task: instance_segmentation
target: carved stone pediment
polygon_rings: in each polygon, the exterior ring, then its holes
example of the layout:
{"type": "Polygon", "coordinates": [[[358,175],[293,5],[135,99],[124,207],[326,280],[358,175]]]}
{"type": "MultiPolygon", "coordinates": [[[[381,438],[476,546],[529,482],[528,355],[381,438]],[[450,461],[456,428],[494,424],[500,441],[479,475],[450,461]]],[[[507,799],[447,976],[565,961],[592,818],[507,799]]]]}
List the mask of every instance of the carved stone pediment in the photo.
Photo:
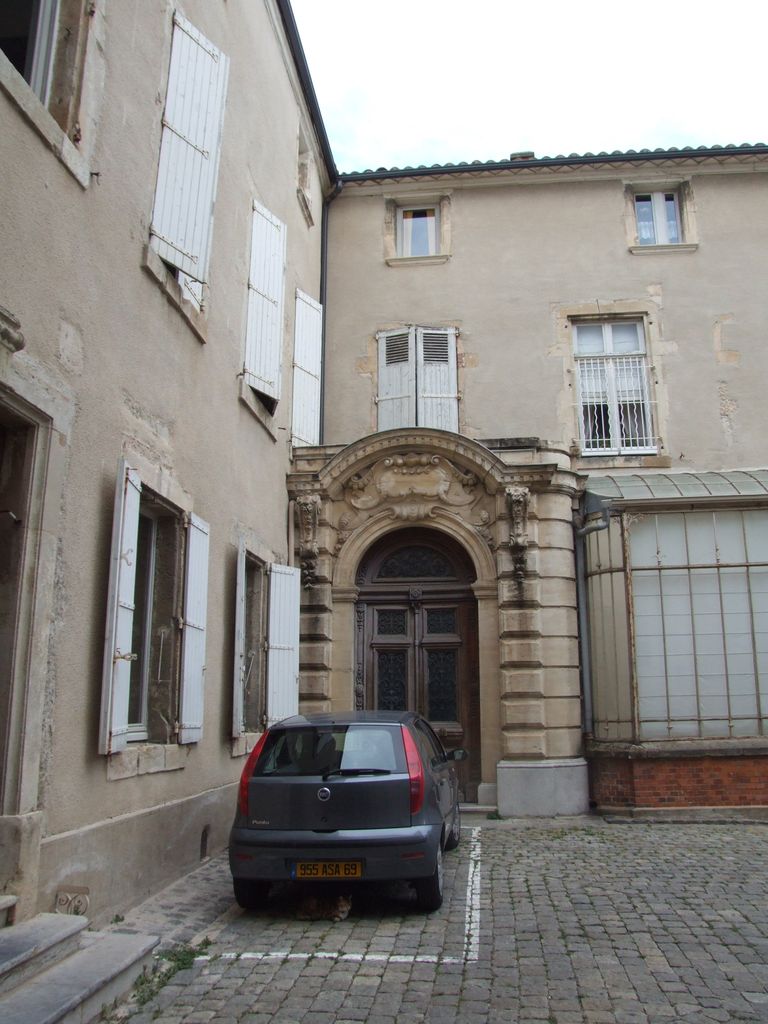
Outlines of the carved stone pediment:
{"type": "Polygon", "coordinates": [[[387,507],[391,510],[394,518],[412,521],[428,517],[436,506],[459,507],[471,505],[477,498],[477,478],[473,473],[463,471],[441,455],[414,451],[406,454],[395,454],[379,459],[366,471],[355,474],[345,486],[345,498],[354,509],[368,512],[387,507]]]}

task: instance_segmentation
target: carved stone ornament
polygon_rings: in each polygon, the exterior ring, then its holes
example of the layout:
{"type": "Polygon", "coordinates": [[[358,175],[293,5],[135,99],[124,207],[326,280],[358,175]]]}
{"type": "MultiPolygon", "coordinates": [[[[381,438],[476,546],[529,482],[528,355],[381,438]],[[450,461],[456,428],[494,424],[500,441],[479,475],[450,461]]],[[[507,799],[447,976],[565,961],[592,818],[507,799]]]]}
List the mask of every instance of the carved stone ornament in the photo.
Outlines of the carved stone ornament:
{"type": "Polygon", "coordinates": [[[472,504],[476,498],[477,479],[474,474],[462,471],[440,455],[413,452],[403,455],[393,455],[376,461],[367,472],[355,474],[346,487],[347,500],[352,507],[362,511],[370,511],[389,506],[394,518],[409,521],[424,519],[433,515],[436,506],[462,507],[472,504]]]}
{"type": "Polygon", "coordinates": [[[488,511],[482,509],[478,521],[473,523],[474,529],[482,540],[492,549],[494,548],[493,535],[491,528],[491,518],[488,511]]]}
{"type": "Polygon", "coordinates": [[[506,488],[505,493],[506,501],[510,517],[510,544],[514,566],[515,575],[519,580],[525,575],[526,567],[526,555],[528,542],[527,529],[530,492],[527,487],[511,486],[506,488]]]}
{"type": "Polygon", "coordinates": [[[317,493],[298,497],[296,502],[299,524],[299,557],[300,561],[302,586],[306,589],[310,589],[315,584],[317,573],[317,561],[319,550],[317,534],[321,505],[321,498],[317,493]]]}
{"type": "Polygon", "coordinates": [[[12,353],[19,351],[24,347],[25,341],[19,320],[9,311],[4,307],[0,305],[0,342],[12,353]]]}
{"type": "Polygon", "coordinates": [[[56,914],[62,914],[78,916],[83,916],[88,913],[90,901],[90,891],[88,887],[71,886],[66,890],[59,890],[56,895],[55,910],[56,914]]]}

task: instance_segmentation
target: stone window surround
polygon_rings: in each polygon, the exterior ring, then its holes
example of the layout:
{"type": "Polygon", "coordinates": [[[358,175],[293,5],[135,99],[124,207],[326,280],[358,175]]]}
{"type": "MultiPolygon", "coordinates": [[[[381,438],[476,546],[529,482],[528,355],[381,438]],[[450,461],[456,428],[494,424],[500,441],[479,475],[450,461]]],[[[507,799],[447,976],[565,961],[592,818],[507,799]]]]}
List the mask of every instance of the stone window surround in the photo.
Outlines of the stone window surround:
{"type": "Polygon", "coordinates": [[[384,215],[384,260],[389,267],[399,267],[421,265],[434,265],[448,262],[451,256],[452,232],[451,203],[451,190],[442,190],[438,192],[413,192],[392,194],[384,193],[385,210],[384,215]],[[397,214],[399,208],[429,207],[434,205],[439,211],[439,253],[426,256],[399,256],[397,246],[397,214]]]}
{"type": "MultiPolygon", "coordinates": [[[[597,469],[623,466],[661,468],[671,466],[671,459],[665,454],[664,429],[666,422],[666,393],[655,357],[661,346],[660,314],[657,304],[647,299],[599,300],[578,304],[558,306],[555,310],[555,327],[559,350],[564,354],[565,382],[573,417],[574,435],[571,439],[570,450],[573,457],[577,459],[576,467],[593,472],[597,469]],[[635,455],[626,452],[616,455],[583,455],[579,440],[578,415],[572,326],[574,322],[596,322],[621,319],[642,320],[644,330],[651,413],[657,444],[657,454],[644,453],[635,455]]],[[[632,198],[632,213],[634,219],[634,202],[632,198]]]]}
{"type": "Polygon", "coordinates": [[[633,255],[671,254],[692,253],[697,251],[699,243],[696,222],[694,196],[690,179],[675,179],[661,178],[657,180],[651,179],[624,181],[624,216],[628,249],[633,255]],[[683,241],[676,243],[669,243],[646,245],[638,244],[635,198],[638,193],[653,193],[655,192],[673,192],[677,195],[680,229],[683,241]]]}

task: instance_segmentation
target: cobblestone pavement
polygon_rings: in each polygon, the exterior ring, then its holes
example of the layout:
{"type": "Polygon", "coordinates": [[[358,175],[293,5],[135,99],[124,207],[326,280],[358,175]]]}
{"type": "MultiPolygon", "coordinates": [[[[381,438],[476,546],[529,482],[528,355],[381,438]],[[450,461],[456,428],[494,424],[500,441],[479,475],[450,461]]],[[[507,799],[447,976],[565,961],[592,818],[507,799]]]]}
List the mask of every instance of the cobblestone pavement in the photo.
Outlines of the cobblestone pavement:
{"type": "Polygon", "coordinates": [[[459,850],[446,856],[447,898],[442,910],[428,916],[414,909],[407,888],[354,890],[351,915],[342,922],[297,920],[298,891],[290,887],[275,888],[263,913],[243,913],[232,903],[227,860],[220,856],[136,909],[117,927],[159,933],[165,947],[211,940],[191,967],[180,971],[143,1006],[134,999],[117,1010],[133,1024],[345,1024],[439,1024],[457,1021],[527,1024],[633,1024],[643,1022],[768,1022],[768,901],[766,895],[766,826],[759,824],[610,823],[598,817],[542,822],[486,822],[464,829],[459,850]]]}

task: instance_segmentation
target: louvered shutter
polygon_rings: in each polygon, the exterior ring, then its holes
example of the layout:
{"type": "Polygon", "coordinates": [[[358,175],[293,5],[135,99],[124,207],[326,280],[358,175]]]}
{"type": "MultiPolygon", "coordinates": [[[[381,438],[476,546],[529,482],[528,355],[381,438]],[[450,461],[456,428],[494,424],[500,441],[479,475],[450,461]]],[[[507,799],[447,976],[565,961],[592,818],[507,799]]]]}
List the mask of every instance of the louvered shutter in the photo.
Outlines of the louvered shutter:
{"type": "Polygon", "coordinates": [[[286,226],[265,208],[254,202],[253,207],[251,256],[248,287],[248,306],[246,331],[245,378],[253,388],[276,400],[280,398],[283,326],[284,278],[286,242],[286,226]]]}
{"type": "Polygon", "coordinates": [[[322,327],[322,306],[303,292],[297,290],[296,297],[293,382],[293,403],[292,436],[294,446],[313,445],[319,444],[320,432],[321,359],[322,327]]]}
{"type": "Polygon", "coordinates": [[[416,425],[415,328],[406,328],[393,331],[381,332],[377,335],[378,345],[378,430],[383,430],[416,425]]]}
{"type": "Polygon", "coordinates": [[[179,743],[198,742],[202,737],[203,718],[208,569],[209,529],[208,524],[194,514],[189,514],[186,548],[186,561],[182,645],[182,676],[181,681],[179,743]]]}
{"type": "Polygon", "coordinates": [[[141,485],[139,474],[121,459],[118,465],[112,535],[100,725],[99,752],[103,754],[115,753],[125,748],[127,742],[135,583],[141,485]]]}
{"type": "Polygon", "coordinates": [[[239,737],[245,731],[244,716],[244,693],[246,658],[245,646],[246,594],[246,550],[244,541],[241,537],[238,544],[236,578],[234,654],[233,698],[232,737],[239,737]]]}
{"type": "Polygon", "coordinates": [[[152,244],[162,259],[198,281],[206,280],[229,65],[228,59],[189,22],[175,14],[155,199],[150,231],[152,244]]]}
{"type": "Polygon", "coordinates": [[[300,572],[297,568],[272,563],[270,567],[267,666],[267,725],[298,712],[299,672],[300,586],[300,572]]]}
{"type": "Polygon", "coordinates": [[[456,333],[453,328],[443,329],[416,328],[418,399],[417,416],[419,425],[458,433],[458,390],[456,348],[456,333]]]}

